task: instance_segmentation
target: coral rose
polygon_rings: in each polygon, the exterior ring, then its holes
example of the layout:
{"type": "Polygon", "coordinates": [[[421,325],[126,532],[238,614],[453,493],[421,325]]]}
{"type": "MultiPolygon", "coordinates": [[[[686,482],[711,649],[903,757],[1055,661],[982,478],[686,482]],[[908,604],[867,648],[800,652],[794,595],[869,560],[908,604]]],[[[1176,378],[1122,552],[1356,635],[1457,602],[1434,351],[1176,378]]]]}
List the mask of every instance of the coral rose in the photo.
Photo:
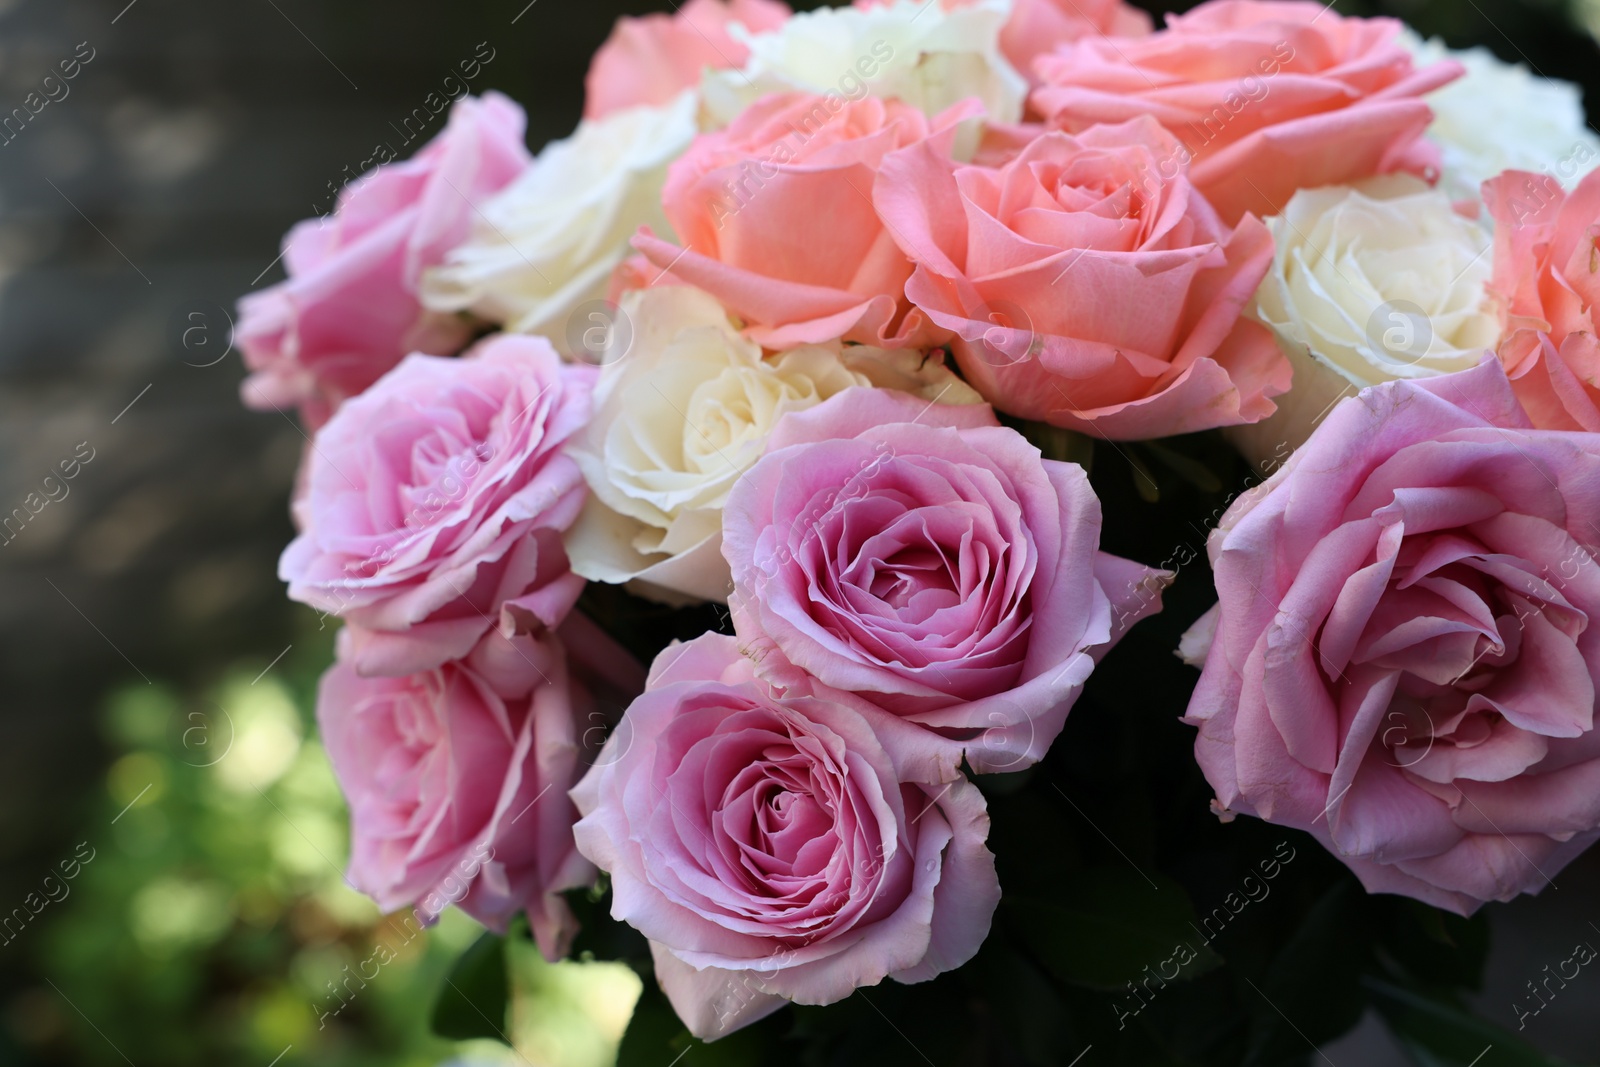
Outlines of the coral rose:
{"type": "Polygon", "coordinates": [[[1235,222],[1247,213],[1275,214],[1297,189],[1339,184],[1401,169],[1437,178],[1439,151],[1422,138],[1433,114],[1420,97],[1461,75],[1462,66],[1448,59],[1419,70],[1399,36],[1403,24],[1393,19],[1344,18],[1314,0],[1211,0],[1186,14],[1170,17],[1166,28],[1144,38],[1120,41],[1088,37],[1037,60],[1036,72],[1045,84],[1031,96],[1031,105],[1058,127],[1075,133],[1093,125],[1152,115],[1181,139],[1193,161],[1192,179],[1228,222],[1235,222]]]}
{"type": "Polygon", "coordinates": [[[1220,602],[1185,641],[1205,666],[1186,719],[1199,727],[1196,756],[1222,807],[1312,832],[1355,872],[1370,891],[1401,893],[1467,915],[1484,902],[1536,891],[1600,835],[1600,736],[1594,729],[1595,684],[1600,658],[1600,475],[1600,437],[1531,429],[1499,364],[1490,358],[1472,371],[1376,386],[1342,402],[1282,470],[1230,507],[1208,545],[1220,602]]]}
{"type": "Polygon", "coordinates": [[[697,86],[705,69],[742,67],[750,55],[746,46],[729,31],[735,23],[756,34],[779,28],[790,16],[790,8],[779,0],[689,0],[671,14],[659,13],[618,19],[610,35],[593,57],[585,80],[585,119],[596,120],[618,110],[644,105],[665,106],[683,91],[697,86]]]}
{"type": "Polygon", "coordinates": [[[782,93],[751,106],[726,130],[701,136],[669,170],[664,195],[667,216],[683,245],[681,249],[644,231],[633,243],[654,265],[680,281],[703,289],[749,322],[748,335],[763,346],[778,349],[843,339],[883,347],[922,347],[944,336],[904,299],[904,285],[912,267],[874,211],[871,192],[877,168],[887,153],[930,138],[948,151],[959,119],[976,113],[976,105],[953,108],[931,122],[918,110],[898,101],[782,93]]]}
{"type": "Polygon", "coordinates": [[[1549,428],[1600,431],[1600,345],[1596,338],[1596,309],[1600,296],[1600,259],[1595,235],[1600,224],[1600,170],[1589,173],[1569,195],[1552,175],[1511,171],[1484,184],[1483,193],[1495,226],[1494,269],[1489,285],[1504,330],[1498,351],[1519,398],[1536,425],[1549,428]]]}
{"type": "Polygon", "coordinates": [[[921,313],[956,335],[952,345],[962,371],[985,398],[1008,413],[1114,439],[1156,437],[1260,420],[1275,410],[1270,398],[1289,389],[1290,369],[1267,329],[1240,316],[1272,262],[1273,244],[1264,224],[1249,216],[1235,230],[1225,226],[1184,174],[1178,141],[1149,117],[1072,136],[1056,131],[1039,136],[999,168],[956,164],[926,143],[895,153],[883,162],[874,197],[889,230],[917,265],[905,291],[921,313]]]}

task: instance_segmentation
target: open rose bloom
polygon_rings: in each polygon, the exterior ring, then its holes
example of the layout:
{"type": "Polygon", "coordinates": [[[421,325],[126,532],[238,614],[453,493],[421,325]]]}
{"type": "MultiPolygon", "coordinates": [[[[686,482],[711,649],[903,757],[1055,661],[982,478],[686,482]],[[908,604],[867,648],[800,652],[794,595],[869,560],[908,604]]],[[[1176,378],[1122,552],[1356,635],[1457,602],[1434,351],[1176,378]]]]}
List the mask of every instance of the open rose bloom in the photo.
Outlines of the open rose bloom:
{"type": "Polygon", "coordinates": [[[613,913],[650,937],[657,976],[689,1029],[700,1038],[715,1038],[793,1002],[826,1005],[887,977],[921,982],[970,959],[982,942],[999,895],[992,856],[984,845],[989,823],[982,795],[911,728],[820,684],[778,692],[758,681],[732,638],[708,635],[662,652],[652,671],[649,689],[628,711],[629,730],[619,732],[573,794],[585,818],[576,826],[579,848],[613,876],[613,913]]]}
{"type": "Polygon", "coordinates": [[[789,94],[768,97],[745,111],[727,130],[700,137],[669,171],[663,195],[668,218],[683,243],[681,248],[644,232],[634,242],[651,263],[680,281],[704,289],[751,323],[751,339],[773,349],[840,339],[888,347],[924,347],[944,335],[906,302],[905,284],[912,267],[877,214],[870,195],[877,169],[891,151],[932,138],[946,146],[955,138],[954,124],[974,111],[961,108],[931,123],[920,111],[896,101],[789,94]],[[796,218],[827,219],[820,235],[792,226],[796,218]]]}
{"type": "Polygon", "coordinates": [[[443,132],[407,162],[381,165],[344,190],[332,217],[302,221],[284,240],[283,258],[288,275],[286,281],[242,299],[235,340],[251,373],[242,390],[246,404],[261,408],[299,407],[305,421],[315,429],[346,399],[361,393],[410,352],[454,355],[471,336],[463,322],[424,310],[418,296],[423,270],[437,263],[467,236],[477,203],[516,179],[532,161],[522,141],[526,118],[519,107],[497,93],[479,100],[467,98],[457,103],[443,132]]]}
{"type": "MultiPolygon", "coordinates": [[[[1422,40],[1396,19],[1347,17],[1317,0],[1208,0],[1160,21],[1124,0],[858,0],[797,12],[780,0],[692,0],[619,19],[589,65],[579,126],[530,154],[521,111],[499,94],[464,100],[415,159],[386,161],[285,241],[286,280],[242,299],[239,333],[251,406],[298,407],[309,430],[279,572],[291,597],[341,626],[316,713],[351,815],[350,885],[427,925],[451,904],[508,938],[515,1019],[483,1018],[554,1067],[592,1015],[594,1056],[630,1062],[1041,1064],[1289,1064],[1367,1018],[1382,1018],[1417,1062],[1457,1062],[1456,1034],[1501,1051],[1527,1043],[1461,1013],[1483,961],[1479,906],[1539,892],[1600,834],[1600,569],[1600,177],[1572,172],[1600,141],[1581,130],[1573,86],[1422,40]],[[624,1034],[619,1003],[579,1012],[556,990],[633,987],[644,986],[624,1034]],[[528,932],[558,970],[516,962],[528,932]]],[[[1554,978],[1512,1012],[1524,1024],[1551,1002],[1554,978]]]]}
{"type": "Polygon", "coordinates": [[[958,166],[927,141],[886,159],[874,193],[880,210],[916,267],[905,292],[932,322],[949,330],[963,371],[996,406],[1011,413],[1110,438],[1152,437],[1258,420],[1274,411],[1270,397],[1287,390],[1289,368],[1266,331],[1240,314],[1271,263],[1272,241],[1259,220],[1249,219],[1230,230],[1183,176],[1177,140],[1145,118],[1117,127],[1097,127],[1078,138],[1045,132],[1002,167],[958,166]]]}
{"type": "Polygon", "coordinates": [[[561,445],[588,421],[594,370],[562,364],[542,339],[503,337],[484,342],[472,355],[455,361],[415,355],[346,407],[315,437],[309,458],[304,530],[281,557],[280,574],[289,584],[291,597],[347,620],[349,655],[364,674],[408,674],[463,657],[505,615],[508,625],[554,627],[567,615],[583,584],[570,573],[559,533],[574,520],[584,499],[581,475],[561,445]]]}
{"type": "Polygon", "coordinates": [[[1186,14],[1170,17],[1166,27],[1146,37],[1128,41],[1089,37],[1035,60],[1035,69],[1044,83],[1031,97],[1032,106],[1055,126],[1073,132],[1142,115],[1152,116],[1183,141],[1196,184],[1230,223],[1249,213],[1272,214],[1296,191],[1403,170],[1437,178],[1438,150],[1421,138],[1433,115],[1421,96],[1459,77],[1461,66],[1449,59],[1420,68],[1399,38],[1402,24],[1390,19],[1346,19],[1314,0],[1214,0],[1186,14]]]}
{"type": "Polygon", "coordinates": [[[1561,868],[1600,835],[1594,707],[1600,660],[1600,568],[1600,439],[1531,429],[1497,362],[1472,371],[1419,382],[1393,382],[1342,403],[1284,468],[1230,509],[1210,544],[1220,603],[1192,639],[1206,666],[1187,716],[1199,728],[1196,754],[1223,807],[1307,830],[1325,842],[1372,890],[1402,892],[1467,915],[1484,902],[1541,890],[1561,868]]]}
{"type": "Polygon", "coordinates": [[[1594,228],[1600,224],[1600,178],[1591,172],[1570,195],[1549,175],[1510,170],[1483,186],[1488,208],[1496,225],[1494,271],[1490,284],[1504,333],[1499,352],[1520,399],[1538,426],[1600,432],[1600,342],[1596,342],[1596,309],[1600,296],[1594,264],[1594,228]]]}
{"type": "Polygon", "coordinates": [[[454,903],[492,927],[503,930],[510,917],[525,910],[546,956],[559,959],[576,928],[558,891],[586,884],[593,873],[573,846],[571,804],[564,793],[577,778],[580,739],[593,698],[569,674],[560,643],[551,638],[536,642],[490,635],[476,658],[502,663],[486,676],[471,659],[405,677],[362,679],[350,666],[337,666],[322,680],[318,718],[335,768],[351,802],[354,845],[348,878],[387,911],[411,904],[427,919],[454,903]]]}
{"type": "Polygon", "coordinates": [[[726,512],[723,550],[733,570],[733,622],[760,674],[787,686],[809,677],[860,696],[944,738],[979,773],[1019,769],[1043,757],[1097,660],[1133,620],[1158,609],[1164,575],[1099,551],[1100,507],[1080,466],[1046,461],[1017,432],[997,426],[987,405],[936,409],[891,394],[857,389],[785,421],[769,444],[769,452],[736,486],[726,512]]]}

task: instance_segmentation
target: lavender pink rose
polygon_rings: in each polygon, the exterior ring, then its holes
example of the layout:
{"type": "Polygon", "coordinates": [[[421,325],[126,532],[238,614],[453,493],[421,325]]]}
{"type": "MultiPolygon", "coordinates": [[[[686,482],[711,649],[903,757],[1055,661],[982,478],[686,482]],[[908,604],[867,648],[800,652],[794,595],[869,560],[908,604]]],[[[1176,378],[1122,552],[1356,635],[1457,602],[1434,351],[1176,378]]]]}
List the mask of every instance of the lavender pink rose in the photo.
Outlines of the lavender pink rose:
{"type": "Polygon", "coordinates": [[[509,631],[537,631],[560,624],[581,591],[584,581],[570,572],[560,535],[576,518],[586,495],[581,473],[563,446],[589,419],[596,367],[564,364],[543,338],[499,334],[460,360],[413,354],[366,392],[343,406],[315,438],[308,457],[305,495],[298,508],[305,528],[281,556],[280,571],[292,598],[345,619],[350,663],[361,674],[405,675],[465,656],[486,632],[503,621],[509,631]]]}
{"type": "Polygon", "coordinates": [[[524,143],[525,113],[498,92],[480,99],[465,97],[454,105],[446,129],[408,161],[382,165],[353,182],[341,195],[335,215],[299,222],[283,241],[287,280],[240,300],[236,342],[251,373],[241,389],[246,406],[263,409],[297,407],[310,428],[319,427],[343,401],[362,392],[412,351],[443,355],[457,353],[470,337],[469,326],[459,318],[424,311],[417,297],[422,272],[467,238],[477,203],[509,184],[532,163],[524,143]]]}
{"type": "Polygon", "coordinates": [[[1196,755],[1221,807],[1310,831],[1350,866],[1370,891],[1402,893],[1466,915],[1485,902],[1537,891],[1600,835],[1600,733],[1594,729],[1595,680],[1600,670],[1600,437],[1532,429],[1499,362],[1492,360],[1460,374],[1380,385],[1341,403],[1280,471],[1231,507],[1209,543],[1220,603],[1185,639],[1191,658],[1204,657],[1204,669],[1186,720],[1199,727],[1196,755]]]}
{"type": "Polygon", "coordinates": [[[769,440],[767,455],[737,482],[724,512],[723,551],[732,568],[734,591],[729,600],[739,637],[764,676],[784,685],[807,675],[929,730],[981,773],[1021,768],[1043,757],[1099,657],[1138,619],[1159,609],[1164,574],[1098,551],[1102,511],[1081,467],[1047,460],[1020,433],[998,426],[988,405],[933,406],[889,392],[852,388],[814,408],[786,416],[769,440]]]}
{"type": "Polygon", "coordinates": [[[987,839],[989,821],[983,796],[915,727],[813,681],[779,692],[758,679],[733,638],[710,634],[663,651],[652,669],[649,685],[572,795],[584,817],[574,827],[580,851],[611,876],[613,916],[638,928],[650,941],[658,980],[691,1033],[709,1040],[755,1021],[789,1002],[826,1005],[885,979],[921,982],[970,960],[986,936],[1000,892],[987,839]]]}
{"type": "Polygon", "coordinates": [[[321,734],[351,811],[350,885],[372,897],[385,912],[414,904],[425,922],[453,903],[486,925],[503,931],[512,915],[525,910],[542,951],[553,961],[564,955],[576,925],[559,891],[590,883],[594,871],[577,852],[571,829],[577,815],[566,792],[577,777],[581,736],[593,705],[590,693],[570,676],[561,642],[553,637],[508,639],[496,631],[468,659],[404,677],[364,678],[343,660],[329,670],[320,687],[317,712],[321,734]]]}

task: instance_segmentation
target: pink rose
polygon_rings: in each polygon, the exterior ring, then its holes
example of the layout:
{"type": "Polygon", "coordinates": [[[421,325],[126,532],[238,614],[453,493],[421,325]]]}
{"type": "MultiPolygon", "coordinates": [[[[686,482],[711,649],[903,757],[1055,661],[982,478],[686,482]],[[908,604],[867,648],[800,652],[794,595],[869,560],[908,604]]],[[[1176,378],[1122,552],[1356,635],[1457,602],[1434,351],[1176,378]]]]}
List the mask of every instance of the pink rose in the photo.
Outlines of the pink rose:
{"type": "Polygon", "coordinates": [[[984,397],[1008,413],[1114,439],[1157,437],[1261,420],[1276,409],[1270,398],[1289,389],[1290,367],[1267,329],[1240,316],[1272,262],[1272,237],[1260,220],[1247,216],[1231,231],[1189,183],[1176,139],[1149,117],[1073,135],[1043,133],[998,167],[960,166],[924,144],[890,155],[881,168],[874,196],[888,228],[917,265],[906,294],[935,324],[954,332],[953,350],[964,374],[984,397]]]}
{"type": "Polygon", "coordinates": [[[658,268],[708,292],[751,324],[747,334],[766,347],[779,349],[843,339],[883,347],[925,347],[945,336],[905,301],[904,285],[912,267],[876,214],[871,197],[876,169],[889,152],[930,138],[947,151],[959,120],[977,112],[976,102],[953,107],[931,123],[920,111],[899,101],[792,93],[769,96],[749,107],[725,130],[702,135],[669,170],[663,198],[667,217],[683,244],[682,249],[642,231],[633,244],[658,268]]]}
{"type": "Polygon", "coordinates": [[[560,623],[584,585],[569,569],[559,534],[575,520],[586,494],[580,471],[562,447],[589,419],[596,367],[563,364],[544,338],[497,334],[459,360],[415,354],[339,411],[313,439],[305,495],[298,509],[305,528],[284,552],[278,571],[294,599],[345,618],[352,666],[363,674],[405,675],[463,657],[504,614],[507,629],[535,630],[560,623]]]}
{"type": "Polygon", "coordinates": [[[347,880],[387,912],[412,904],[426,923],[451,903],[500,932],[515,913],[526,910],[542,952],[552,961],[563,956],[577,926],[558,892],[590,883],[594,871],[577,851],[571,828],[577,816],[567,792],[577,776],[580,737],[593,702],[586,689],[571,680],[560,640],[509,640],[495,632],[471,658],[486,662],[487,674],[462,661],[404,677],[366,678],[341,659],[323,676],[318,699],[318,727],[351,812],[351,856],[347,880]]]}
{"type": "Polygon", "coordinates": [[[689,0],[671,14],[662,13],[618,18],[611,34],[593,57],[585,81],[586,96],[584,118],[593,120],[625,108],[644,105],[663,106],[685,90],[697,86],[705,69],[743,68],[750,55],[745,45],[730,33],[729,26],[737,22],[753,34],[775,30],[791,16],[790,8],[779,0],[689,0]]]}
{"type": "Polygon", "coordinates": [[[935,407],[891,392],[856,388],[805,412],[788,414],[769,440],[768,454],[737,482],[724,512],[723,551],[734,575],[730,606],[743,647],[775,685],[801,684],[805,673],[931,731],[979,774],[1020,768],[1042,759],[1097,661],[1135,620],[1159,609],[1164,574],[1097,551],[1101,526],[1100,504],[1080,466],[1047,460],[1017,432],[997,426],[987,406],[935,407]]]}
{"type": "Polygon", "coordinates": [[[1021,73],[1030,74],[1036,58],[1064,44],[1090,37],[1108,36],[1118,38],[1147,36],[1153,28],[1150,14],[1119,0],[1015,0],[1011,15],[1001,32],[1000,42],[1003,53],[1021,73]]]}
{"type": "Polygon", "coordinates": [[[613,916],[638,928],[651,942],[657,979],[692,1034],[709,1040],[760,1019],[788,1002],[831,1004],[889,977],[908,984],[926,980],[969,961],[985,938],[1000,895],[993,857],[985,845],[990,823],[982,794],[903,723],[814,683],[781,694],[756,679],[733,638],[710,634],[663,651],[652,669],[649,687],[572,794],[583,817],[575,828],[580,851],[611,876],[613,916]]]}
{"type": "Polygon", "coordinates": [[[1595,236],[1600,230],[1600,171],[1590,171],[1569,196],[1556,179],[1544,174],[1510,171],[1483,184],[1483,195],[1495,225],[1494,269],[1489,289],[1500,316],[1503,336],[1498,351],[1520,401],[1536,425],[1546,428],[1600,431],[1600,343],[1596,339],[1596,310],[1600,295],[1595,236]]]}
{"type": "Polygon", "coordinates": [[[1418,70],[1398,36],[1403,25],[1395,19],[1344,18],[1315,0],[1210,0],[1186,14],[1169,16],[1167,28],[1134,41],[1087,37],[1038,59],[1034,69],[1045,84],[1032,95],[1031,105],[1055,125],[1071,132],[1151,114],[1182,140],[1192,160],[1191,179],[1230,224],[1248,214],[1277,214],[1297,189],[1334,185],[1401,169],[1436,177],[1439,153],[1422,136],[1433,115],[1420,97],[1461,75],[1463,67],[1449,60],[1418,70]]]}
{"type": "MultiPolygon", "coordinates": [[[[1009,17],[1000,34],[1001,52],[1016,70],[1026,75],[1032,70],[1035,58],[1061,45],[1091,36],[1136,37],[1148,35],[1153,27],[1149,14],[1119,0],[1015,0],[1009,17]]],[[[980,0],[942,0],[941,8],[951,10],[972,6],[980,0]]],[[[888,5],[892,0],[856,0],[854,6],[864,8],[888,5]]]]}
{"type": "Polygon", "coordinates": [[[1600,606],[1600,437],[1531,429],[1498,362],[1489,360],[1469,372],[1379,385],[1341,403],[1278,473],[1230,507],[1209,545],[1220,603],[1185,639],[1205,662],[1186,720],[1199,727],[1196,756],[1222,807],[1309,831],[1336,853],[1372,892],[1397,892],[1467,915],[1484,902],[1536,891],[1600,835],[1600,734],[1594,730],[1595,678],[1600,669],[1600,606]]]}
{"type": "Polygon", "coordinates": [[[251,374],[241,389],[246,406],[262,409],[298,406],[309,427],[319,427],[345,399],[361,393],[411,351],[447,355],[458,351],[471,335],[466,323],[454,317],[425,312],[417,298],[420,276],[468,236],[475,204],[508,184],[532,162],[523,142],[525,117],[521,109],[497,92],[480,99],[465,97],[453,106],[447,127],[408,162],[381,165],[344,189],[335,215],[298,223],[284,240],[285,281],[240,300],[236,340],[251,374]]]}

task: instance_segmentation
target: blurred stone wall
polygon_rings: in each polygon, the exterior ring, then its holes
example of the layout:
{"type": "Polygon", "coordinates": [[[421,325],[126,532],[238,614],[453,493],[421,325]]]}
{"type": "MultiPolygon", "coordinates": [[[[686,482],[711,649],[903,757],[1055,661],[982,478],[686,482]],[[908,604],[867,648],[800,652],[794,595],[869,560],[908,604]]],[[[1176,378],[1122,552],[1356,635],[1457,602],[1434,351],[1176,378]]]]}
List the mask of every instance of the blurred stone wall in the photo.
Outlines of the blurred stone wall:
{"type": "MultiPolygon", "coordinates": [[[[474,85],[508,92],[528,107],[531,144],[567,133],[578,119],[585,62],[624,5],[573,0],[416,2],[277,0],[0,0],[0,115],[8,114],[65,61],[78,63],[68,88],[0,146],[0,519],[22,508],[0,540],[0,899],[22,899],[79,823],[91,791],[102,790],[105,756],[95,723],[103,692],[120,682],[205,680],[242,661],[265,667],[311,618],[285,601],[275,558],[291,535],[285,504],[302,437],[288,418],[245,411],[236,398],[243,367],[229,347],[229,318],[237,295],[280,279],[279,239],[292,222],[326,209],[328,190],[433,89],[484,41],[496,52],[474,85]],[[63,460],[77,476],[60,481],[63,460]]],[[[19,959],[0,959],[0,998],[20,978],[19,959]]]]}

